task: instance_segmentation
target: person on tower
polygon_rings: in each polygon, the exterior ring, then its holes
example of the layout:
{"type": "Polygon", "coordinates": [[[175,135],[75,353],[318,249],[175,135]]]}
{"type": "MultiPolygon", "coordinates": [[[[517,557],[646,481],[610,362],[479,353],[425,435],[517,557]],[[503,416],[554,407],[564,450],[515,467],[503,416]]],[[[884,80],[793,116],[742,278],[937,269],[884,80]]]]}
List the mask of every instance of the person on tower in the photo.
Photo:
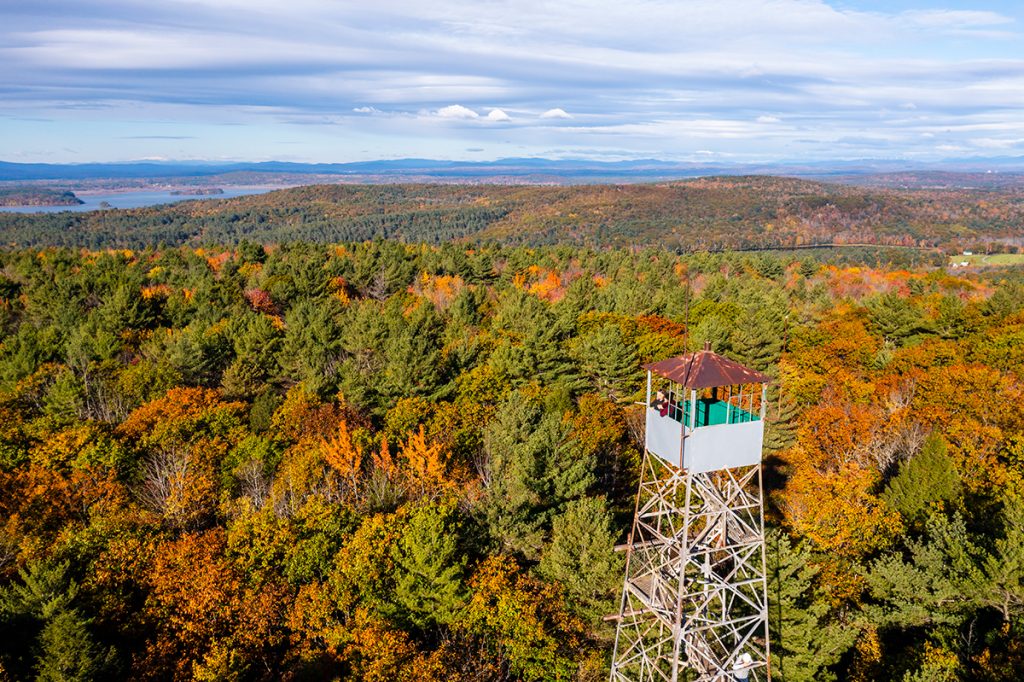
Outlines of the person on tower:
{"type": "Polygon", "coordinates": [[[734,678],[738,682],[748,682],[750,675],[750,669],[753,663],[753,657],[748,653],[742,653],[735,661],[732,670],[734,678]]]}
{"type": "Polygon", "coordinates": [[[667,416],[669,409],[669,403],[663,390],[658,390],[654,399],[651,404],[651,407],[658,410],[661,417],[667,416]]]}

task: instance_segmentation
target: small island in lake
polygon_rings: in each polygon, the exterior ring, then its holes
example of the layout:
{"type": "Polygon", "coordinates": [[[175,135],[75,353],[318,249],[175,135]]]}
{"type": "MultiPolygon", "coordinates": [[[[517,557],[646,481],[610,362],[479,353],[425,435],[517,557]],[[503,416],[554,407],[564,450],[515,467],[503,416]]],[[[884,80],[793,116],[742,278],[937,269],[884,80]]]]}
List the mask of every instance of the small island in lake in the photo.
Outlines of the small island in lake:
{"type": "Polygon", "coordinates": [[[29,188],[15,187],[16,188],[0,189],[0,206],[8,207],[29,206],[73,206],[80,205],[85,203],[72,192],[30,187],[29,188]]]}
{"type": "Polygon", "coordinates": [[[223,194],[224,190],[218,187],[210,188],[200,188],[189,188],[172,190],[169,194],[176,196],[206,196],[223,194]]]}

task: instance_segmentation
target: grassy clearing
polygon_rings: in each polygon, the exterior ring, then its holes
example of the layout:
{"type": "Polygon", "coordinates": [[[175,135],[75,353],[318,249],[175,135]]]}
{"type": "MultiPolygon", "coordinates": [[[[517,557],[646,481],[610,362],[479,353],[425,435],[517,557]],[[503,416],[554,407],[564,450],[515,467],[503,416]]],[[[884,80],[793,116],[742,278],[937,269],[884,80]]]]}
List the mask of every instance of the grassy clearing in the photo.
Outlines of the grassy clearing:
{"type": "Polygon", "coordinates": [[[950,258],[950,265],[959,265],[964,262],[968,262],[970,267],[1003,266],[1024,265],[1024,254],[994,254],[990,255],[980,254],[968,255],[955,255],[950,258]]]}

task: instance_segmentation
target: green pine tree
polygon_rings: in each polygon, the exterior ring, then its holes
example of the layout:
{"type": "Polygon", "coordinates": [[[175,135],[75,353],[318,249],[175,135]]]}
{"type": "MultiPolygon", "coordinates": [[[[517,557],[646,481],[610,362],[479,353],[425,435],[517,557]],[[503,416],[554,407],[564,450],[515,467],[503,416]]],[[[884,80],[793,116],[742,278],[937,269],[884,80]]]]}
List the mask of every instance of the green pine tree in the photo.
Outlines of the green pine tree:
{"type": "Polygon", "coordinates": [[[958,513],[949,518],[937,512],[929,518],[925,526],[925,537],[920,540],[908,540],[906,552],[894,552],[875,560],[865,573],[865,580],[874,605],[868,608],[869,617],[881,627],[909,628],[931,626],[958,626],[971,617],[981,587],[987,582],[981,568],[988,554],[975,543],[962,516],[958,513]]]}
{"type": "Polygon", "coordinates": [[[401,537],[392,549],[396,579],[395,593],[397,602],[403,607],[405,616],[413,625],[422,628],[432,625],[446,625],[453,621],[465,602],[465,587],[463,579],[466,561],[458,546],[460,526],[454,503],[432,504],[419,505],[412,513],[401,537]]]}
{"type": "Polygon", "coordinates": [[[78,594],[78,586],[70,577],[69,562],[38,561],[18,571],[19,580],[0,590],[0,670],[5,669],[16,679],[29,678],[33,669],[38,680],[55,681],[97,680],[113,661],[113,652],[96,645],[88,629],[89,621],[83,617],[73,605],[78,594]]]}
{"type": "Polygon", "coordinates": [[[567,504],[564,512],[553,520],[551,539],[545,548],[538,566],[538,572],[544,579],[561,584],[569,596],[568,603],[580,615],[596,625],[602,617],[615,609],[615,599],[621,586],[622,557],[614,552],[616,534],[610,514],[603,498],[587,497],[567,504]]]}
{"type": "Polygon", "coordinates": [[[767,311],[756,309],[748,309],[741,315],[731,333],[730,343],[733,354],[738,361],[760,371],[766,370],[781,358],[783,334],[781,319],[773,316],[767,311]]]}
{"type": "Polygon", "coordinates": [[[445,363],[441,351],[441,333],[443,326],[433,306],[421,305],[407,316],[402,315],[396,306],[388,305],[387,319],[390,329],[384,344],[384,365],[379,378],[379,390],[389,404],[409,396],[434,396],[441,386],[445,378],[445,363]]]}
{"type": "Polygon", "coordinates": [[[724,319],[717,315],[709,315],[702,318],[699,323],[691,327],[688,346],[692,349],[699,349],[709,342],[716,353],[727,354],[731,351],[731,335],[732,327],[724,319]]]}
{"type": "Polygon", "coordinates": [[[768,560],[769,622],[773,671],[782,682],[828,682],[838,679],[831,669],[854,644],[858,635],[858,629],[842,622],[832,612],[828,601],[815,591],[815,578],[819,569],[812,563],[809,549],[803,544],[793,547],[788,537],[780,531],[770,531],[767,538],[768,560]]]}
{"type": "Polygon", "coordinates": [[[491,537],[508,550],[521,553],[529,558],[536,558],[543,544],[544,533],[553,516],[561,512],[568,501],[581,497],[594,480],[592,457],[581,456],[579,450],[569,438],[568,429],[559,412],[545,410],[536,398],[530,398],[517,391],[510,394],[499,408],[495,417],[484,431],[484,442],[487,459],[484,476],[487,493],[484,511],[491,537]]]}
{"type": "Polygon", "coordinates": [[[1000,612],[1004,622],[1009,623],[1016,621],[1024,614],[1024,501],[1018,497],[1012,497],[1006,501],[1002,514],[1002,534],[994,544],[993,552],[984,561],[982,568],[985,578],[985,584],[979,595],[979,601],[984,605],[994,608],[1000,612]]]}
{"type": "Polygon", "coordinates": [[[946,442],[938,433],[930,435],[921,450],[901,465],[897,474],[889,483],[882,495],[883,499],[892,507],[898,511],[910,525],[921,527],[932,510],[941,505],[948,505],[960,495],[962,485],[953,461],[949,455],[946,442]]]}
{"type": "Polygon", "coordinates": [[[614,324],[605,324],[577,338],[572,346],[572,354],[579,363],[580,369],[595,391],[613,400],[619,399],[635,391],[639,385],[639,362],[635,346],[624,339],[619,327],[614,324]]]}
{"type": "Polygon", "coordinates": [[[779,280],[785,273],[785,269],[778,258],[770,255],[761,255],[754,263],[755,268],[762,277],[773,280],[779,280]]]}
{"type": "Polygon", "coordinates": [[[820,267],[819,263],[812,259],[808,258],[801,261],[799,268],[799,274],[805,279],[809,279],[817,273],[820,267]]]}
{"type": "Polygon", "coordinates": [[[109,665],[112,655],[96,644],[87,627],[88,622],[80,616],[75,609],[61,611],[53,616],[45,625],[39,637],[36,661],[37,682],[88,682],[101,678],[104,670],[109,665]]]}
{"type": "Polygon", "coordinates": [[[876,296],[866,301],[866,305],[871,323],[875,330],[887,341],[895,343],[901,343],[912,336],[927,331],[924,319],[919,309],[907,299],[894,292],[876,296]]]}
{"type": "Polygon", "coordinates": [[[286,375],[294,380],[303,382],[308,390],[321,395],[327,394],[334,385],[341,349],[338,305],[334,299],[314,300],[303,300],[292,307],[285,316],[286,331],[277,358],[286,375]]]}

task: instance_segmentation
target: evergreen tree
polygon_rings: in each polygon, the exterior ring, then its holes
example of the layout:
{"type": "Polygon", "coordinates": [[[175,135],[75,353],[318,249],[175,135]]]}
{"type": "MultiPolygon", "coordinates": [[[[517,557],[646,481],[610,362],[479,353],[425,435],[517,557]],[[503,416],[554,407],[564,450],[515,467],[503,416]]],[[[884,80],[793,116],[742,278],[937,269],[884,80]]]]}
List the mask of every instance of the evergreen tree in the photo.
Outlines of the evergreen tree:
{"type": "Polygon", "coordinates": [[[563,342],[567,334],[566,322],[555,317],[548,306],[535,297],[514,289],[501,298],[491,328],[502,333],[502,339],[488,361],[499,374],[509,378],[516,386],[536,379],[548,384],[559,382],[567,385],[578,386],[579,380],[575,367],[564,351],[563,342]]]}
{"type": "Polygon", "coordinates": [[[276,329],[267,315],[248,313],[235,318],[232,322],[229,335],[232,339],[235,356],[222,375],[221,382],[225,395],[231,397],[252,398],[265,390],[269,378],[281,374],[277,358],[281,343],[281,333],[276,329]]]}
{"type": "Polygon", "coordinates": [[[770,255],[761,255],[755,262],[755,267],[758,273],[763,277],[773,280],[777,280],[785,274],[785,270],[782,264],[778,258],[770,255]]]}
{"type": "Polygon", "coordinates": [[[67,561],[61,562],[38,561],[31,563],[17,572],[21,581],[12,583],[0,591],[0,613],[10,616],[29,615],[42,619],[48,619],[58,612],[68,609],[78,593],[78,586],[69,576],[70,565],[67,561]]]}
{"type": "Polygon", "coordinates": [[[288,377],[304,383],[310,391],[323,394],[333,387],[341,352],[340,332],[337,320],[337,305],[334,299],[329,298],[317,301],[305,300],[298,303],[287,312],[285,319],[286,330],[277,359],[288,377]]]}
{"type": "MultiPolygon", "coordinates": [[[[190,324],[166,340],[163,352],[168,362],[182,377],[183,382],[194,385],[216,386],[220,382],[220,377],[230,358],[230,343],[219,327],[199,320],[190,324]]],[[[154,348],[155,353],[162,352],[154,348]]]]}
{"type": "Polygon", "coordinates": [[[713,350],[720,354],[729,354],[731,347],[731,337],[732,327],[718,315],[709,315],[702,318],[699,323],[692,327],[689,334],[689,348],[694,349],[703,348],[706,343],[710,343],[713,350]]]}
{"type": "Polygon", "coordinates": [[[389,330],[383,350],[384,364],[379,379],[379,390],[390,405],[402,398],[417,396],[435,397],[445,378],[446,368],[441,352],[441,333],[443,325],[432,305],[420,305],[407,316],[402,315],[396,302],[385,307],[389,330]]]}
{"type": "Polygon", "coordinates": [[[455,619],[465,600],[464,574],[466,559],[458,547],[460,526],[453,503],[433,504],[421,504],[413,510],[400,538],[392,548],[392,555],[395,562],[395,593],[397,602],[403,609],[403,616],[419,629],[431,625],[447,625],[455,619]]]}
{"type": "Polygon", "coordinates": [[[52,326],[40,330],[30,324],[21,323],[15,333],[5,338],[0,346],[0,390],[8,390],[19,380],[33,373],[45,362],[53,360],[59,348],[61,331],[57,328],[52,326]]]}
{"type": "Polygon", "coordinates": [[[982,567],[986,583],[978,596],[981,603],[999,611],[1005,623],[1017,622],[1024,611],[1024,500],[1014,496],[1006,501],[1001,515],[1002,533],[997,539],[992,552],[984,561],[982,567]]]}
{"type": "Polygon", "coordinates": [[[942,435],[935,433],[928,437],[920,451],[902,464],[897,475],[891,479],[881,498],[900,513],[907,522],[915,526],[921,526],[929,514],[937,505],[951,503],[960,495],[961,481],[942,435]]]}
{"type": "Polygon", "coordinates": [[[545,548],[537,570],[544,579],[562,584],[569,597],[569,603],[576,612],[595,625],[602,616],[613,611],[615,598],[621,585],[622,565],[621,556],[613,551],[617,532],[612,530],[613,521],[603,498],[588,497],[567,503],[563,513],[553,519],[551,539],[545,548]]]}
{"type": "Polygon", "coordinates": [[[734,319],[730,333],[730,344],[732,353],[740,362],[761,371],[765,371],[778,362],[781,356],[788,304],[777,289],[761,280],[751,280],[741,285],[737,285],[738,290],[735,295],[743,305],[739,313],[734,319]]]}
{"type": "Polygon", "coordinates": [[[987,316],[997,319],[1003,319],[1024,308],[1024,283],[1016,281],[1009,281],[1000,286],[984,303],[981,307],[981,311],[987,316]]]}
{"type": "Polygon", "coordinates": [[[741,363],[763,372],[777,362],[781,356],[782,344],[782,330],[780,321],[770,317],[770,313],[760,310],[748,309],[738,320],[731,333],[730,339],[732,352],[741,363]]]}
{"type": "Polygon", "coordinates": [[[238,256],[242,262],[249,263],[261,263],[265,262],[267,255],[266,251],[263,245],[250,241],[246,239],[242,239],[237,246],[237,250],[238,256]]]}
{"type": "Polygon", "coordinates": [[[961,338],[968,332],[972,325],[968,317],[966,306],[958,296],[946,295],[940,299],[937,309],[934,324],[935,331],[943,338],[950,339],[961,338]]]}
{"type": "Polygon", "coordinates": [[[907,299],[894,292],[870,298],[866,303],[871,322],[876,331],[888,341],[897,343],[901,343],[913,335],[927,331],[921,311],[907,299]]]}
{"type": "Polygon", "coordinates": [[[788,537],[780,531],[770,531],[766,540],[768,555],[769,622],[773,670],[782,682],[828,682],[838,679],[831,669],[853,645],[858,635],[857,629],[837,619],[832,613],[827,598],[815,592],[815,578],[819,570],[812,562],[809,550],[803,545],[793,547],[788,537]]]}
{"type": "Polygon", "coordinates": [[[639,384],[638,358],[635,346],[624,339],[618,326],[614,324],[605,324],[575,339],[571,352],[579,363],[582,374],[587,378],[595,391],[613,400],[619,399],[635,391],[639,384]]]}
{"type": "Polygon", "coordinates": [[[581,456],[578,448],[568,437],[568,428],[559,414],[545,411],[536,399],[515,391],[506,399],[485,431],[484,440],[487,458],[483,480],[487,490],[484,513],[493,539],[508,549],[521,553],[530,558],[536,558],[543,543],[544,532],[553,515],[561,512],[566,502],[582,496],[593,481],[592,457],[581,456]]]}
{"type": "Polygon", "coordinates": [[[555,309],[558,316],[560,325],[576,333],[578,321],[581,315],[598,307],[603,296],[591,276],[581,276],[572,280],[566,288],[565,296],[557,304],[555,309]]]}
{"type": "Polygon", "coordinates": [[[883,627],[909,628],[939,625],[959,625],[969,617],[978,594],[978,588],[986,582],[981,567],[987,555],[973,540],[961,515],[955,513],[951,519],[941,514],[933,514],[927,522],[925,539],[907,541],[907,558],[900,552],[889,554],[875,561],[865,573],[866,583],[877,606],[869,608],[872,620],[883,627]]]}
{"type": "Polygon", "coordinates": [[[481,309],[485,303],[484,296],[486,290],[466,288],[460,291],[453,299],[447,311],[450,323],[458,329],[463,330],[480,325],[483,320],[481,309]]]}
{"type": "Polygon", "coordinates": [[[103,669],[111,663],[113,655],[96,645],[88,629],[88,623],[73,606],[78,594],[78,585],[69,577],[70,567],[68,562],[41,561],[32,563],[18,572],[20,580],[0,590],[0,669],[5,668],[17,678],[28,678],[30,669],[34,667],[37,679],[50,681],[65,680],[90,680],[99,678],[103,669]]]}
{"type": "Polygon", "coordinates": [[[102,678],[102,674],[109,665],[112,656],[111,652],[105,652],[95,642],[89,632],[86,621],[73,609],[61,611],[48,620],[40,635],[36,662],[37,682],[88,682],[102,678]]]}
{"type": "Polygon", "coordinates": [[[104,331],[110,334],[117,335],[126,330],[145,329],[153,323],[155,316],[148,300],[143,298],[138,295],[140,284],[136,282],[131,285],[127,284],[121,284],[110,294],[106,298],[101,306],[96,310],[99,327],[104,331]]]}
{"type": "Polygon", "coordinates": [[[494,266],[494,262],[491,253],[486,250],[477,250],[470,255],[469,260],[469,265],[471,272],[470,281],[479,284],[489,284],[497,277],[494,266]]]}
{"type": "Polygon", "coordinates": [[[820,266],[814,259],[806,258],[801,261],[799,268],[799,274],[805,279],[809,279],[818,273],[820,266]]]}
{"type": "Polygon", "coordinates": [[[349,306],[342,319],[339,342],[343,359],[338,367],[339,381],[345,400],[361,407],[380,407],[379,385],[384,363],[382,349],[387,339],[389,326],[383,314],[383,306],[376,301],[364,300],[349,306]]]}

